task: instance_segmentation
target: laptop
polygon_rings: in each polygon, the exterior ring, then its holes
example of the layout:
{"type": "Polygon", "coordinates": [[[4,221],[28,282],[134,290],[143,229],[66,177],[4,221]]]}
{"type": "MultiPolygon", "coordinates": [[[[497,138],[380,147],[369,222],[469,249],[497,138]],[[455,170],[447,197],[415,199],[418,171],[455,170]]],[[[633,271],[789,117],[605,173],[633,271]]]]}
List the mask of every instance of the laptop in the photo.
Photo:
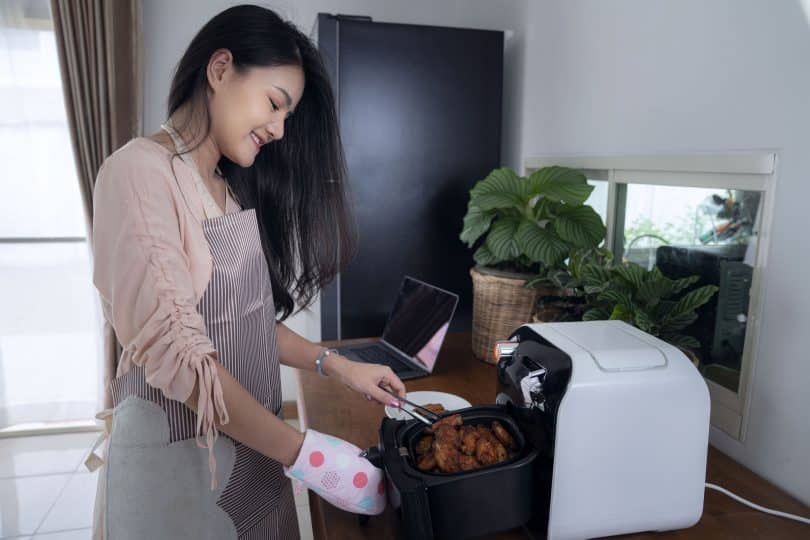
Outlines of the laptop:
{"type": "Polygon", "coordinates": [[[434,369],[437,357],[458,303],[458,295],[418,280],[409,276],[405,276],[393,307],[389,314],[381,339],[375,342],[344,346],[338,349],[341,354],[355,361],[388,365],[400,379],[406,380],[429,375],[434,369]]]}

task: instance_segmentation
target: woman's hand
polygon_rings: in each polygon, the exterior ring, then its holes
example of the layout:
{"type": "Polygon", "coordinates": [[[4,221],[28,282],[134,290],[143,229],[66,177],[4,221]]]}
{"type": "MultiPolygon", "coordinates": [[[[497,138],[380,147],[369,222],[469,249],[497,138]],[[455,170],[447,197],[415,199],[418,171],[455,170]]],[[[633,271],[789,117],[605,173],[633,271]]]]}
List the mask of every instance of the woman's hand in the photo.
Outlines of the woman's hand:
{"type": "Polygon", "coordinates": [[[395,398],[380,388],[381,385],[388,388],[397,395],[404,398],[406,394],[405,386],[390,367],[384,365],[355,362],[339,355],[329,355],[324,363],[324,368],[329,375],[337,375],[343,384],[364,395],[370,400],[375,400],[384,405],[391,405],[395,398]]]}

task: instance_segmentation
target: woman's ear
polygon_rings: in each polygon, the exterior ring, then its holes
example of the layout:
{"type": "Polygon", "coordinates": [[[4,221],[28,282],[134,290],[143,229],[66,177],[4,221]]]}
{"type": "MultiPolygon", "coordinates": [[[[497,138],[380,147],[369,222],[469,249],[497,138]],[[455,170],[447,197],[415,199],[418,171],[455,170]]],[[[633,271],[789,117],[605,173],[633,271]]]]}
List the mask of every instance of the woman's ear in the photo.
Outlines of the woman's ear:
{"type": "Polygon", "coordinates": [[[210,87],[215,91],[219,89],[226,81],[230,71],[233,66],[232,62],[233,60],[232,53],[227,49],[219,49],[212,54],[207,67],[207,77],[210,87]]]}

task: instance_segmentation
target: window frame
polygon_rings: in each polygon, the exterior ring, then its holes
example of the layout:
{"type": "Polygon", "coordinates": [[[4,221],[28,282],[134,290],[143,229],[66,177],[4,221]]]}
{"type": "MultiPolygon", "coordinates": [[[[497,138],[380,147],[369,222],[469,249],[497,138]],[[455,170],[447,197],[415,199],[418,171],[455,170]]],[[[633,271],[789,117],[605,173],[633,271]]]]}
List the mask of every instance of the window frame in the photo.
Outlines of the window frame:
{"type": "Polygon", "coordinates": [[[606,246],[618,256],[622,254],[626,192],[629,184],[761,191],[762,197],[757,236],[757,247],[750,291],[748,317],[738,392],[734,392],[704,377],[711,397],[711,424],[741,442],[745,440],[748,413],[761,333],[764,292],[763,273],[767,266],[773,216],[778,162],[776,151],[745,152],[607,156],[567,155],[548,155],[526,158],[523,173],[527,175],[542,167],[556,165],[579,169],[590,179],[607,181],[608,187],[606,246]]]}

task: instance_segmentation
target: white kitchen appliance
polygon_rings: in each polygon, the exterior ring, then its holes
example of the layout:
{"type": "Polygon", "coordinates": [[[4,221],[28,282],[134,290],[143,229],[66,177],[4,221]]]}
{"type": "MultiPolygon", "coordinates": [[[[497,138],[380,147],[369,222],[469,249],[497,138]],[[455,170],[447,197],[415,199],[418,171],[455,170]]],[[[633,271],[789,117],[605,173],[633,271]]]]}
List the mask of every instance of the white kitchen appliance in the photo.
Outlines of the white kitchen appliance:
{"type": "Polygon", "coordinates": [[[660,531],[690,527],[700,519],[703,507],[710,410],[708,388],[697,369],[678,348],[620,321],[592,321],[586,322],[525,324],[509,340],[497,346],[499,386],[497,402],[506,406],[529,441],[540,452],[534,470],[533,517],[529,528],[547,535],[549,540],[583,539],[645,531],[660,531]]]}

